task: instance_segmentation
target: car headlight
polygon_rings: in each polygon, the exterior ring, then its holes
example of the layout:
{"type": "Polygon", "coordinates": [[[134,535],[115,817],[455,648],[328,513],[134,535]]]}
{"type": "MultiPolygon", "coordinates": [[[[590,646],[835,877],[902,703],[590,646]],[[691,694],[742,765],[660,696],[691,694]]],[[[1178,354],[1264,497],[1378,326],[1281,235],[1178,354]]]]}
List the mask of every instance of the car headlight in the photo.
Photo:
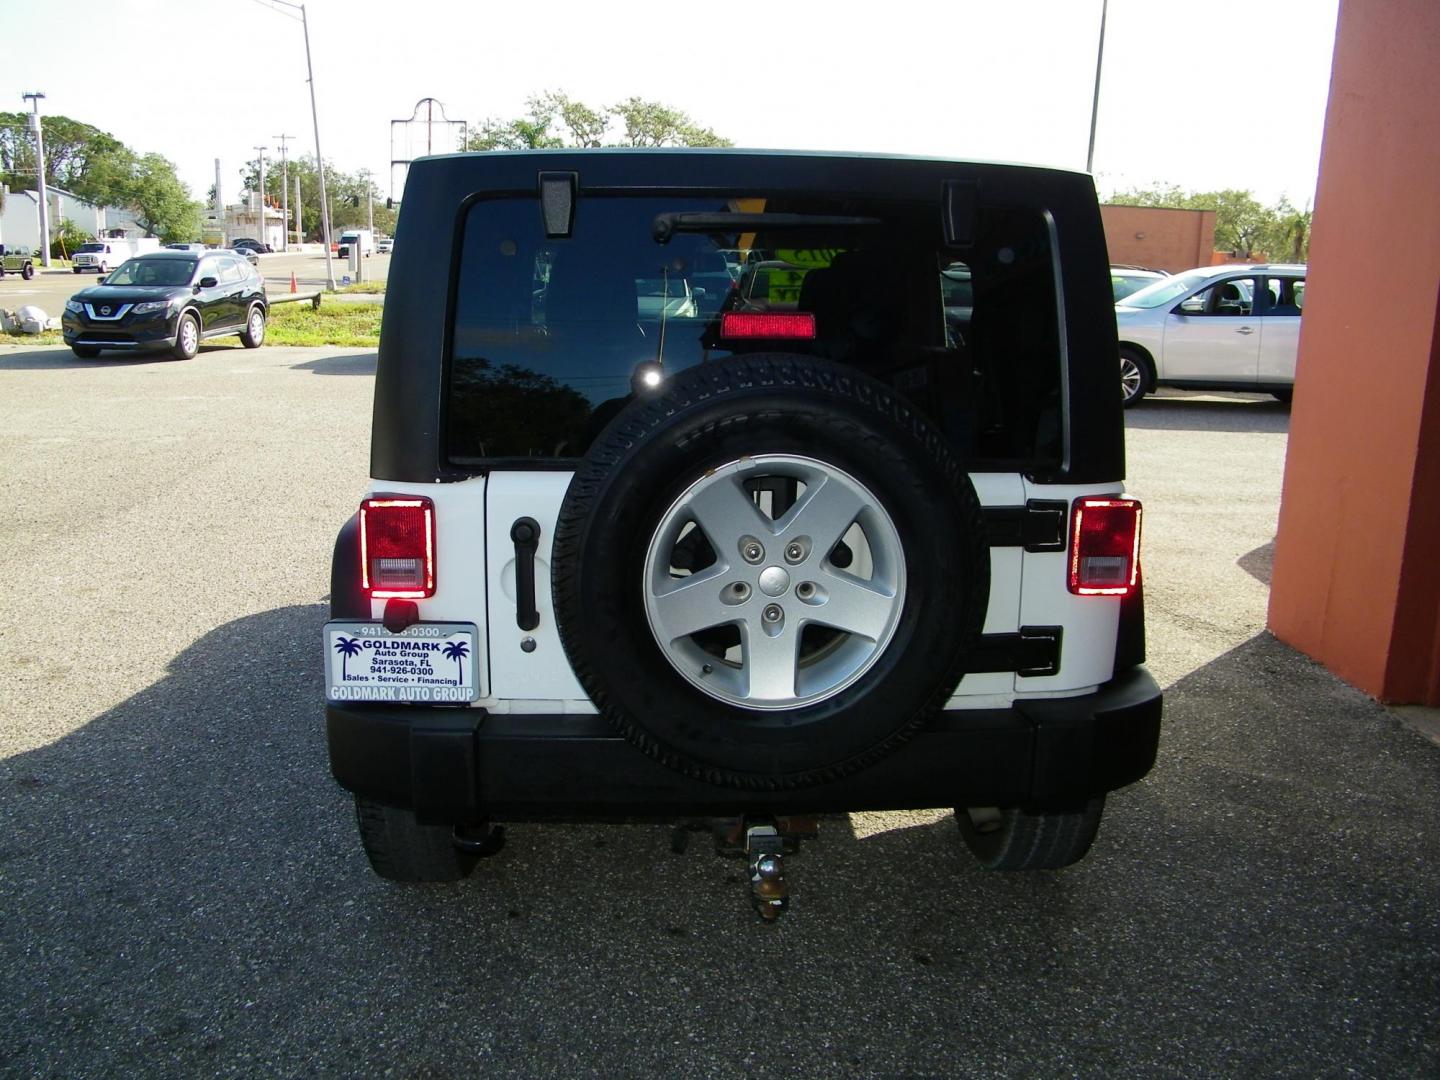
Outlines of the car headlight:
{"type": "Polygon", "coordinates": [[[136,314],[143,314],[167,310],[174,301],[166,300],[144,302],[136,305],[134,309],[136,314]]]}
{"type": "Polygon", "coordinates": [[[78,314],[82,313],[84,309],[82,303],[72,299],[66,302],[65,307],[67,311],[78,314]]]}

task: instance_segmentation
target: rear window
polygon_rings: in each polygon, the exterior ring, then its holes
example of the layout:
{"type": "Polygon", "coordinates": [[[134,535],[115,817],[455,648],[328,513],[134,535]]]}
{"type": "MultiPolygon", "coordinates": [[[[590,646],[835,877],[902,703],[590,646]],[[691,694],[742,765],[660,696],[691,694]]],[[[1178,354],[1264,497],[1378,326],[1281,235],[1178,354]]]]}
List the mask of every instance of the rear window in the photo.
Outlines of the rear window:
{"type": "Polygon", "coordinates": [[[688,197],[647,195],[580,195],[570,236],[547,240],[539,201],[531,196],[485,199],[471,205],[465,220],[446,389],[446,451],[452,464],[577,458],[630,399],[638,367],[668,374],[740,353],[785,351],[820,356],[861,370],[903,393],[941,428],[967,462],[1007,468],[1059,464],[1061,366],[1055,262],[1047,219],[1041,210],[984,205],[974,246],[958,252],[944,247],[937,203],[785,196],[688,197]],[[809,314],[814,337],[738,337],[738,328],[795,327],[796,320],[725,320],[725,315],[809,314]],[[696,232],[678,228],[664,244],[655,238],[657,217],[705,214],[696,232]],[[724,216],[745,215],[745,223],[730,227],[724,216]]]}

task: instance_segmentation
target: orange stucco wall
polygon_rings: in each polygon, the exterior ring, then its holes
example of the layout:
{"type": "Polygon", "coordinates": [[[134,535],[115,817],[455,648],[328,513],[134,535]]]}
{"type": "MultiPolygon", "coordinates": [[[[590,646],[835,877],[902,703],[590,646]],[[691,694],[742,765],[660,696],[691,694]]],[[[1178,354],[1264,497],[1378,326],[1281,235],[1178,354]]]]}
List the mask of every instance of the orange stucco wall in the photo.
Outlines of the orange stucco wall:
{"type": "Polygon", "coordinates": [[[1127,264],[1174,272],[1210,264],[1214,242],[1215,212],[1210,210],[1196,210],[1108,205],[1100,207],[1110,261],[1117,264],[1127,264]]]}
{"type": "Polygon", "coordinates": [[[1440,4],[1433,0],[1342,0],[1314,217],[1307,290],[1269,614],[1271,630],[1359,687],[1385,700],[1440,704],[1440,61],[1440,4]]]}

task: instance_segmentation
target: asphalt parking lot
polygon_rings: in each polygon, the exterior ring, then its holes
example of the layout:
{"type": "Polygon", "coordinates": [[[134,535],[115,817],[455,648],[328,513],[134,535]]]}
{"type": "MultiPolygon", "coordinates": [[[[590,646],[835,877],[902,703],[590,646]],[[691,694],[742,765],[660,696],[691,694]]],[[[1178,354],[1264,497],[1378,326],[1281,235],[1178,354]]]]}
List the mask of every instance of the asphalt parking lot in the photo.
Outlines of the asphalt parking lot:
{"type": "Polygon", "coordinates": [[[461,885],[398,889],[373,876],[359,851],[347,797],[330,781],[322,738],[320,643],[333,538],[366,484],[374,353],[342,349],[206,348],[189,364],[144,358],[82,363],[63,348],[0,348],[0,852],[0,1074],[19,1076],[1058,1076],[1434,1076],[1440,1073],[1440,748],[1262,632],[1288,412],[1268,399],[1175,394],[1148,402],[1129,416],[1130,489],[1145,501],[1150,665],[1168,692],[1160,763],[1145,781],[1113,796],[1092,856],[1063,873],[987,876],[968,861],[947,810],[834,819],[791,865],[795,904],[779,926],[760,926],[747,906],[737,867],[696,844],[674,856],[664,826],[514,826],[506,849],[461,885]]]}

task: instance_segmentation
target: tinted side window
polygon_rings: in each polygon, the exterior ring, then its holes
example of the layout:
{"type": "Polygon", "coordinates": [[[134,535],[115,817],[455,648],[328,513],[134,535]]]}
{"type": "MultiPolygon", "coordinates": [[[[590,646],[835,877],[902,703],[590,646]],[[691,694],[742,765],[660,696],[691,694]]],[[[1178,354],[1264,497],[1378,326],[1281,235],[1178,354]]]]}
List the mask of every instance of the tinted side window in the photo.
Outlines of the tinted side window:
{"type": "Polygon", "coordinates": [[[571,237],[547,240],[536,199],[508,198],[475,202],[466,218],[448,369],[445,444],[451,462],[481,465],[505,458],[577,458],[630,398],[637,366],[659,362],[666,374],[745,352],[801,352],[859,368],[903,393],[947,433],[964,459],[1006,468],[1059,462],[1061,357],[1053,254],[1041,212],[989,206],[982,211],[978,243],[961,258],[941,246],[938,204],[748,195],[741,197],[580,197],[571,237]],[[760,340],[725,337],[722,315],[806,313],[813,316],[813,337],[760,340]],[[665,244],[654,239],[658,214],[738,214],[827,217],[828,225],[798,225],[792,220],[675,232],[665,244]]]}

